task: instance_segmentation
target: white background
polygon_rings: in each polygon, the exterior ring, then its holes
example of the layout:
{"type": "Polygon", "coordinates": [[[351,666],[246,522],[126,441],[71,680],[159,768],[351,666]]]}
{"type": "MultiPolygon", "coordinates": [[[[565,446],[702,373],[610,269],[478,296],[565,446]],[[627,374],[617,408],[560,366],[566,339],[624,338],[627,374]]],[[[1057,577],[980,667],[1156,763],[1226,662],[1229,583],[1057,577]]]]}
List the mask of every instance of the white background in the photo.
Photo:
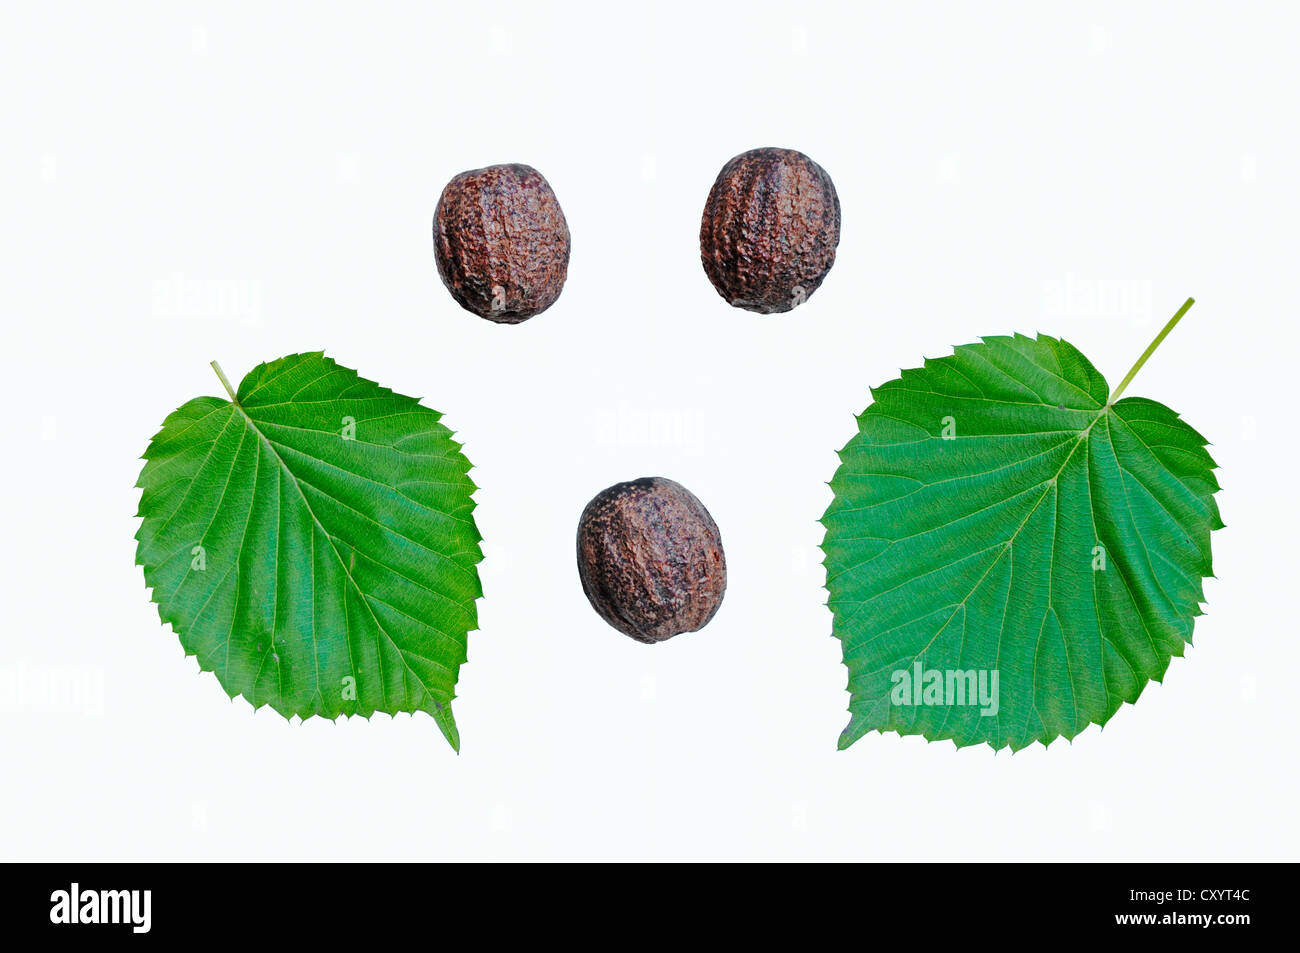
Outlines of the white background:
{"type": "Polygon", "coordinates": [[[539,4],[148,6],[6,4],[0,20],[3,484],[0,855],[5,859],[325,858],[1297,859],[1296,397],[1297,10],[1290,4],[654,4],[637,9],[539,4]],[[1128,391],[1170,404],[1214,442],[1225,521],[1192,650],[1104,729],[1014,755],[875,734],[837,753],[847,700],[818,560],[828,481],[872,386],[982,334],[1039,331],[1067,337],[1115,383],[1187,295],[1199,301],[1128,391]],[[427,716],[295,724],[227,697],[159,622],[133,558],[139,456],[166,414],[193,396],[220,393],[212,358],[236,380],[260,361],[312,348],[445,412],[476,466],[485,594],[456,703],[464,753],[455,757],[427,716]],[[586,604],[574,569],[573,536],[581,506],[606,484],[645,475],[674,477],[702,497],[722,529],[731,575],[725,603],[707,629],[647,648],[610,630],[586,604]],[[762,144],[800,148],[830,171],[844,206],[836,267],[803,308],[769,318],[728,308],[703,276],[698,253],[699,214],[717,171],[730,156],[762,144]],[[458,308],[436,278],[429,223],[440,188],[458,171],[499,162],[529,162],[553,183],[574,235],[568,286],[553,309],[519,327],[495,326],[458,308]]]}

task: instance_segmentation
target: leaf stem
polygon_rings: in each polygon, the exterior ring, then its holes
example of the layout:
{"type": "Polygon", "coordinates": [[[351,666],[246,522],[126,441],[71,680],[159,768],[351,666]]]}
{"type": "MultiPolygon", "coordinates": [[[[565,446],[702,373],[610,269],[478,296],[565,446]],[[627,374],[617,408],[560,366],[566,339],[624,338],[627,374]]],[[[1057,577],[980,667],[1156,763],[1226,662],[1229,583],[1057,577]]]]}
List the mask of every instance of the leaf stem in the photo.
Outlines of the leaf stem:
{"type": "Polygon", "coordinates": [[[217,361],[213,359],[210,363],[233,403],[239,403],[236,394],[231,384],[217,361]]]}
{"type": "Polygon", "coordinates": [[[1112,406],[1120,397],[1133,379],[1162,342],[1180,321],[1194,303],[1194,299],[1189,297],[1182,306],[1157,335],[1112,393],[1107,402],[1107,407],[1112,406]]]}

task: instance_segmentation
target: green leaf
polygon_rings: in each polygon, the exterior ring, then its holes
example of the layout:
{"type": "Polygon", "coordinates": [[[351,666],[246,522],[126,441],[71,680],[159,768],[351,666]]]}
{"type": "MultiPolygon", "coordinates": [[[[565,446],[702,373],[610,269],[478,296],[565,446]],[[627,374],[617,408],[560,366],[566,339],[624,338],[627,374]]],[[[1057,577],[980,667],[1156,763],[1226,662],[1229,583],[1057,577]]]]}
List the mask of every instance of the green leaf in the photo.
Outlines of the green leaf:
{"type": "Polygon", "coordinates": [[[873,402],[858,419],[859,431],[841,452],[823,543],[830,606],[848,674],[851,720],[839,739],[843,749],[873,729],[1015,750],[1105,724],[1124,702],[1134,703],[1149,680],[1161,680],[1173,656],[1182,656],[1203,600],[1202,579],[1212,573],[1210,532],[1222,526],[1214,496],[1219,488],[1205,439],[1162,404],[1139,398],[1115,399],[1191,303],[1189,299],[1110,398],[1104,378],[1075,347],[1051,337],[986,337],[872,390],[873,402]]]}
{"type": "Polygon", "coordinates": [[[319,353],[297,354],[254,368],[230,400],[196,397],[170,415],[144,455],[137,557],[160,613],[204,671],[214,672],[227,693],[299,718],[427,711],[456,750],[460,742],[451,709],[459,668],[466,658],[467,633],[477,627],[479,535],[474,522],[470,465],[438,413],[361,377],[319,353]]]}

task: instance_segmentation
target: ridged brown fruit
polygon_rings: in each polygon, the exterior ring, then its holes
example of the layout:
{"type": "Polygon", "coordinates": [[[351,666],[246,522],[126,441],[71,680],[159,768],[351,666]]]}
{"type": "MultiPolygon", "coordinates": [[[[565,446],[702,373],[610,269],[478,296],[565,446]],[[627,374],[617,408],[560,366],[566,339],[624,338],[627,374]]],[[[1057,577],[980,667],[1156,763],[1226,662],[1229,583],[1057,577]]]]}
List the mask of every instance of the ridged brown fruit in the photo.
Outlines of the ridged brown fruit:
{"type": "Polygon", "coordinates": [[[777,148],[759,148],[733,158],[723,168],[713,186],[703,214],[700,241],[704,269],[716,289],[731,305],[760,313],[786,312],[805,301],[820,285],[833,265],[840,234],[841,212],[835,187],[824,169],[801,152],[777,148]]]}
{"type": "Polygon", "coordinates": [[[552,188],[540,173],[526,165],[508,163],[460,173],[444,189],[436,207],[433,228],[436,261],[440,277],[457,302],[474,313],[497,323],[517,324],[545,310],[557,300],[565,283],[570,252],[570,235],[565,218],[552,188]]]}
{"type": "Polygon", "coordinates": [[[599,493],[582,511],[577,534],[577,561],[583,589],[598,614],[613,627],[639,641],[652,644],[705,626],[716,613],[726,589],[726,566],[718,527],[701,502],[688,489],[668,479],[653,477],[616,484],[599,493]]]}

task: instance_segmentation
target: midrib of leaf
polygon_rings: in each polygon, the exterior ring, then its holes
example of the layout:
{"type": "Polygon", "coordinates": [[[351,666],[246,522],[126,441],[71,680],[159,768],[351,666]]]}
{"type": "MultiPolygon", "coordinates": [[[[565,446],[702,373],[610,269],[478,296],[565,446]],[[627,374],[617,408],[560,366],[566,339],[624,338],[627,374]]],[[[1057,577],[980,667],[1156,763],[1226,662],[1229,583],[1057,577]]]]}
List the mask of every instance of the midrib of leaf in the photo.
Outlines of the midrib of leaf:
{"type": "MultiPolygon", "coordinates": [[[[1075,443],[1056,473],[1042,484],[1043,492],[1011,535],[997,547],[1000,551],[989,564],[979,578],[940,626],[931,638],[907,663],[903,668],[909,668],[915,661],[923,656],[948,627],[959,612],[965,609],[970,599],[981,587],[990,574],[1006,554],[1011,553],[1016,539],[1047,497],[1057,485],[1060,476],[1073,458],[1079,447],[1086,444],[1091,430],[1095,425],[1110,410],[1108,405],[1098,413],[1084,430],[1078,433],[1075,443]]],[[[1047,613],[1053,611],[1052,606],[1053,595],[1050,586],[1055,563],[1055,554],[1057,538],[1056,531],[1059,520],[1054,519],[1052,543],[1050,548],[1053,555],[1048,571],[1049,591],[1045,605],[1044,618],[1035,647],[1035,668],[1047,613]]],[[[999,634],[995,657],[1000,658],[1008,606],[1004,605],[999,624],[999,634]]],[[[1090,514],[1095,509],[1090,478],[1084,482],[1087,486],[1090,514]]],[[[1093,584],[1093,600],[1096,605],[1095,578],[1093,584]]],[[[963,648],[965,637],[965,626],[963,622],[963,648]]],[[[1059,490],[1057,496],[1057,504],[1059,508],[1059,490]]],[[[1075,703],[1076,715],[1077,721],[1077,703],[1075,703]]],[[[1068,652],[1066,659],[1068,665],[1068,652]]]]}
{"type": "MultiPolygon", "coordinates": [[[[322,487],[302,477],[295,477],[297,483],[307,487],[354,513],[359,517],[426,551],[447,561],[454,568],[464,571],[451,556],[378,521],[372,516],[358,509],[322,487]]],[[[364,474],[353,471],[323,459],[311,457],[309,453],[285,444],[287,449],[362,482],[387,490],[407,501],[410,505],[434,516],[464,523],[464,519],[440,512],[404,494],[396,487],[376,480],[364,474]]],[[[384,569],[406,580],[426,592],[438,598],[455,602],[451,598],[402,573],[392,566],[383,565],[384,569]]],[[[272,426],[312,433],[330,434],[325,431],[291,427],[278,423],[269,423],[272,426]]],[[[360,441],[351,441],[362,445],[385,449],[391,449],[378,444],[371,444],[360,441]]]]}
{"type": "MultiPolygon", "coordinates": [[[[369,601],[370,597],[355,578],[337,546],[335,540],[315,513],[298,480],[272,442],[243,407],[225,375],[215,361],[211,362],[229,396],[231,404],[243,418],[246,427],[252,431],[279,465],[282,476],[288,476],[311,519],[314,526],[329,542],[330,548],[346,578],[356,592],[378,631],[382,634],[399,658],[406,672],[433,702],[434,708],[433,715],[455,749],[459,750],[458,733],[453,722],[447,715],[447,709],[432,693],[425,682],[406,659],[406,654],[379,619],[369,601]]],[[[315,612],[313,608],[312,617],[313,656],[317,668],[316,689],[318,696],[320,691],[318,649],[315,633],[315,612]]],[[[343,611],[344,621],[349,628],[346,637],[352,671],[356,671],[347,612],[343,611]]],[[[389,696],[384,682],[382,658],[377,663],[381,691],[387,705],[389,696]]],[[[277,516],[277,580],[278,576],[279,519],[277,516]]],[[[313,559],[313,590],[315,584],[313,559]]],[[[440,665],[435,658],[428,660],[440,665]]]]}
{"type": "MultiPolygon", "coordinates": [[[[1013,553],[1014,542],[1055,488],[1058,510],[1060,501],[1059,480],[1080,448],[1089,446],[1091,432],[1098,423],[1105,419],[1109,428],[1109,420],[1112,415],[1112,406],[1109,402],[1102,406],[1086,427],[1079,431],[1071,430],[1067,432],[1076,433],[1073,446],[1056,472],[1041,484],[1043,491],[1008,538],[996,546],[999,551],[959,603],[955,604],[950,614],[938,627],[927,643],[909,659],[903,668],[909,668],[918,659],[924,656],[949,626],[958,613],[966,608],[970,600],[980,589],[1004,556],[1013,553]]],[[[1054,593],[1052,588],[1055,570],[1058,536],[1059,518],[1054,518],[1052,524],[1052,539],[1049,547],[1050,557],[1047,574],[1049,589],[1044,605],[1044,612],[1038,635],[1035,641],[1033,672],[1030,677],[1030,705],[1026,713],[1027,720],[1031,711],[1037,713],[1037,708],[1033,701],[1037,667],[1041,651],[1041,643],[1048,615],[1055,611],[1053,604],[1054,593]]],[[[1084,481],[1090,521],[1093,528],[1094,538],[1098,538],[1095,517],[1096,509],[1095,488],[1087,453],[1084,457],[1090,471],[1084,481]]],[[[1008,606],[1005,602],[998,623],[998,636],[994,659],[1000,659],[1005,633],[1008,606]]],[[[1107,635],[1101,616],[1098,611],[1098,636],[1101,641],[1111,644],[1117,656],[1132,669],[1132,664],[1107,635]]],[[[1074,678],[1068,651],[1064,656],[1070,683],[1071,703],[1075,713],[1074,718],[1076,725],[1078,720],[1077,692],[1074,687],[1074,678]]],[[[1133,592],[1133,585],[1121,570],[1120,580],[1131,602],[1137,607],[1139,593],[1133,592]]],[[[1110,686],[1102,669],[1100,680],[1106,695],[1108,708],[1111,697],[1110,686]]],[[[1090,580],[1092,592],[1092,605],[1100,609],[1096,591],[1096,579],[1094,574],[1090,580]]],[[[1127,493],[1122,480],[1123,467],[1116,458],[1117,475],[1120,491],[1127,493]]],[[[1138,611],[1144,632],[1155,651],[1155,646],[1145,620],[1138,611]]],[[[1173,606],[1170,598],[1162,589],[1161,594],[1167,606],[1173,606]]],[[[907,622],[891,627],[889,632],[912,623],[907,622]]],[[[959,658],[964,650],[965,638],[965,626],[963,622],[963,649],[958,652],[959,658]]],[[[1147,549],[1141,535],[1137,534],[1138,541],[1143,543],[1144,553],[1147,549]]],[[[930,533],[945,527],[941,526],[924,531],[930,533]]],[[[1158,583],[1158,576],[1153,570],[1152,576],[1158,583]]],[[[963,520],[974,514],[964,514],[963,520]]],[[[877,598],[884,593],[878,593],[871,598],[877,598]]],[[[836,575],[841,575],[850,570],[844,570],[836,575]]],[[[1000,724],[1001,714],[996,717],[1000,724]]],[[[929,487],[937,484],[924,484],[929,487]]],[[[994,502],[991,506],[1000,505],[994,502]]],[[[1136,439],[1142,439],[1135,434],[1136,439]]]]}

